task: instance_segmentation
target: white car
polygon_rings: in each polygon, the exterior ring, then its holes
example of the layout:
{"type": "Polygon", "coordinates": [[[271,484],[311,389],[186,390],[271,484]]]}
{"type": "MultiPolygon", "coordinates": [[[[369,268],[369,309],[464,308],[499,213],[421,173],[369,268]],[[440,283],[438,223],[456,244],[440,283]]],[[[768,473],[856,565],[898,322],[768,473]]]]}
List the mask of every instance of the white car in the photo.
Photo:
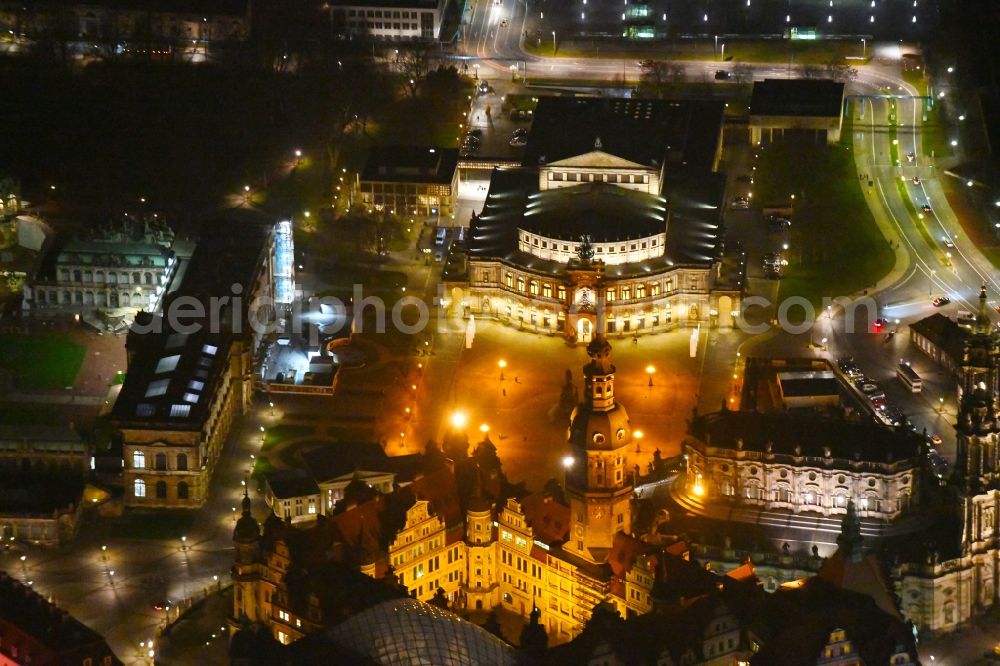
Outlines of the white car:
{"type": "Polygon", "coordinates": [[[745,209],[749,208],[749,202],[747,198],[741,197],[737,197],[733,199],[732,204],[731,204],[733,208],[741,209],[745,209]]]}

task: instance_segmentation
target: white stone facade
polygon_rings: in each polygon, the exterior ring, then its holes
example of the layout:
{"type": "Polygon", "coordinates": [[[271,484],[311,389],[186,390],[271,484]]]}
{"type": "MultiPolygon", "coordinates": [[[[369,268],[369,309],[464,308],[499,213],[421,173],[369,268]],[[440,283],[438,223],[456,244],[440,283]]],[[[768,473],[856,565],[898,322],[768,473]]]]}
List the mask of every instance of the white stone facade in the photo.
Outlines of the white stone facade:
{"type": "Polygon", "coordinates": [[[693,439],[688,439],[683,446],[689,461],[688,479],[692,483],[700,482],[704,497],[710,501],[721,499],[770,510],[785,509],[796,513],[813,512],[828,516],[845,514],[849,499],[853,499],[860,516],[892,520],[908,512],[919,485],[918,461],[910,459],[883,463],[847,460],[830,457],[818,458],[706,446],[693,439]]]}

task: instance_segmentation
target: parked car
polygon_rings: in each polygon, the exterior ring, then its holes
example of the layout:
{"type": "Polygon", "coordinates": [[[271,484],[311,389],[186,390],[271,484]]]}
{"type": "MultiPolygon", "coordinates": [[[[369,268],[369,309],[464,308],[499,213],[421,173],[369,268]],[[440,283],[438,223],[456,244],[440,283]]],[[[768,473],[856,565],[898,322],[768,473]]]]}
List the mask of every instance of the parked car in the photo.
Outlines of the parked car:
{"type": "Polygon", "coordinates": [[[740,196],[734,198],[731,204],[733,208],[741,209],[745,209],[749,208],[749,201],[747,198],[740,196]]]}
{"type": "Polygon", "coordinates": [[[715,80],[728,80],[732,78],[732,73],[726,70],[717,70],[715,73],[715,80]]]}
{"type": "Polygon", "coordinates": [[[933,299],[932,303],[934,307],[942,307],[950,303],[950,298],[944,296],[940,296],[933,299]]]}
{"type": "Polygon", "coordinates": [[[509,145],[513,147],[523,147],[527,145],[527,137],[525,136],[512,135],[509,141],[509,145]]]}

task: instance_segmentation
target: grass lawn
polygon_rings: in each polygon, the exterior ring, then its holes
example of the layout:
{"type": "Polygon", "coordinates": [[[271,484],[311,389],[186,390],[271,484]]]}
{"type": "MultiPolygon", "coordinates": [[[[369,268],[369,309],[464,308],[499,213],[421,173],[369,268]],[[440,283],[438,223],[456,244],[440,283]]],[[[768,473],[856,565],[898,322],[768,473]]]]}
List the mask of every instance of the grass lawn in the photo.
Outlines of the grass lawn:
{"type": "Polygon", "coordinates": [[[164,540],[177,540],[180,546],[180,537],[186,535],[191,529],[197,516],[196,511],[186,510],[163,510],[149,511],[134,509],[125,512],[123,516],[115,521],[112,527],[111,534],[119,538],[164,540]]]}
{"type": "Polygon", "coordinates": [[[315,432],[315,428],[311,426],[290,424],[281,424],[266,429],[262,451],[266,452],[267,450],[280,443],[288,440],[307,436],[315,432]]]}
{"type": "Polygon", "coordinates": [[[791,194],[796,194],[790,238],[789,265],[779,289],[779,297],[801,296],[820,306],[823,297],[846,296],[871,285],[888,272],[893,265],[893,254],[871,216],[861,190],[851,151],[843,146],[819,144],[788,134],[785,139],[765,147],[760,151],[757,184],[761,202],[787,202],[791,194]]]}
{"type": "Polygon", "coordinates": [[[21,388],[38,389],[52,389],[72,386],[85,356],[86,348],[61,335],[47,334],[29,336],[9,334],[0,334],[0,367],[10,371],[17,386],[21,388]]]}
{"type": "Polygon", "coordinates": [[[936,159],[950,157],[953,152],[950,142],[950,138],[941,105],[936,103],[930,108],[926,110],[927,121],[921,124],[921,144],[924,155],[928,156],[933,155],[936,159]]]}

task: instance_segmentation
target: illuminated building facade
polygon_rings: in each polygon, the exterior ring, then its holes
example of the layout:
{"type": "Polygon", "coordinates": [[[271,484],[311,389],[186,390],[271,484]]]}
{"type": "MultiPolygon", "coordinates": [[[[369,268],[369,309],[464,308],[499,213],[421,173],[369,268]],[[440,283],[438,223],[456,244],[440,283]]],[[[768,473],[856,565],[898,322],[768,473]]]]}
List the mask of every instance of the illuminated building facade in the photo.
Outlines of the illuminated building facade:
{"type": "Polygon", "coordinates": [[[587,349],[592,361],[585,367],[587,393],[572,417],[567,439],[573,462],[567,481],[568,506],[544,492],[507,498],[499,507],[486,491],[486,473],[476,469],[468,497],[460,497],[454,472],[446,465],[384,495],[369,487],[345,498],[343,508],[300,529],[272,514],[265,522],[263,536],[247,510],[233,534],[239,558],[234,574],[237,586],[232,616],[268,625],[277,640],[288,643],[324,624],[312,604],[292,595],[287,582],[320,565],[318,560],[337,552],[352,556],[359,570],[377,579],[392,579],[420,601],[432,602],[441,593],[451,606],[477,611],[501,607],[528,618],[534,607],[551,643],[564,643],[580,633],[595,606],[607,600],[625,618],[651,611],[656,586],[683,579],[699,589],[714,590],[721,579],[687,560],[687,545],[657,546],[632,537],[632,485],[627,450],[633,439],[626,410],[616,401],[609,344],[599,335],[587,349]]]}
{"type": "Polygon", "coordinates": [[[889,520],[900,517],[915,507],[919,492],[922,449],[920,436],[869,423],[852,423],[839,419],[726,410],[698,417],[692,424],[692,433],[682,444],[688,463],[688,490],[706,501],[720,501],[749,507],[814,513],[826,516],[844,514],[852,498],[861,516],[889,520]]]}
{"type": "Polygon", "coordinates": [[[173,230],[150,215],[143,219],[127,217],[119,224],[97,228],[87,237],[74,238],[53,249],[37,276],[25,287],[23,307],[34,315],[43,317],[77,315],[84,319],[93,319],[97,312],[131,317],[138,310],[156,311],[177,267],[175,255],[171,248],[174,238],[173,230]]]}
{"type": "Polygon", "coordinates": [[[743,284],[742,252],[726,253],[722,232],[722,212],[725,177],[715,172],[721,143],[721,104],[656,100],[577,100],[542,98],[536,111],[522,167],[495,169],[482,213],[473,217],[469,230],[466,272],[446,285],[463,313],[493,317],[523,330],[561,334],[571,340],[589,343],[603,314],[608,334],[635,334],[663,331],[690,324],[732,325],[743,284]]]}
{"type": "Polygon", "coordinates": [[[458,195],[458,148],[389,146],[374,146],[369,152],[365,167],[358,175],[355,187],[361,203],[370,209],[389,212],[397,215],[452,216],[458,195]]]}
{"type": "MultiPolygon", "coordinates": [[[[169,317],[144,313],[134,323],[126,341],[128,364],[126,378],[110,415],[123,449],[125,506],[199,508],[206,499],[208,486],[235,417],[245,411],[252,397],[252,367],[263,329],[248,325],[250,303],[273,303],[275,241],[273,225],[234,221],[207,226],[178,290],[171,294],[163,310],[168,313],[174,299],[194,299],[204,307],[201,317],[184,318],[182,327],[172,324],[169,317]],[[241,225],[237,234],[231,224],[241,225]]],[[[252,314],[264,318],[273,309],[252,314]]]]}

